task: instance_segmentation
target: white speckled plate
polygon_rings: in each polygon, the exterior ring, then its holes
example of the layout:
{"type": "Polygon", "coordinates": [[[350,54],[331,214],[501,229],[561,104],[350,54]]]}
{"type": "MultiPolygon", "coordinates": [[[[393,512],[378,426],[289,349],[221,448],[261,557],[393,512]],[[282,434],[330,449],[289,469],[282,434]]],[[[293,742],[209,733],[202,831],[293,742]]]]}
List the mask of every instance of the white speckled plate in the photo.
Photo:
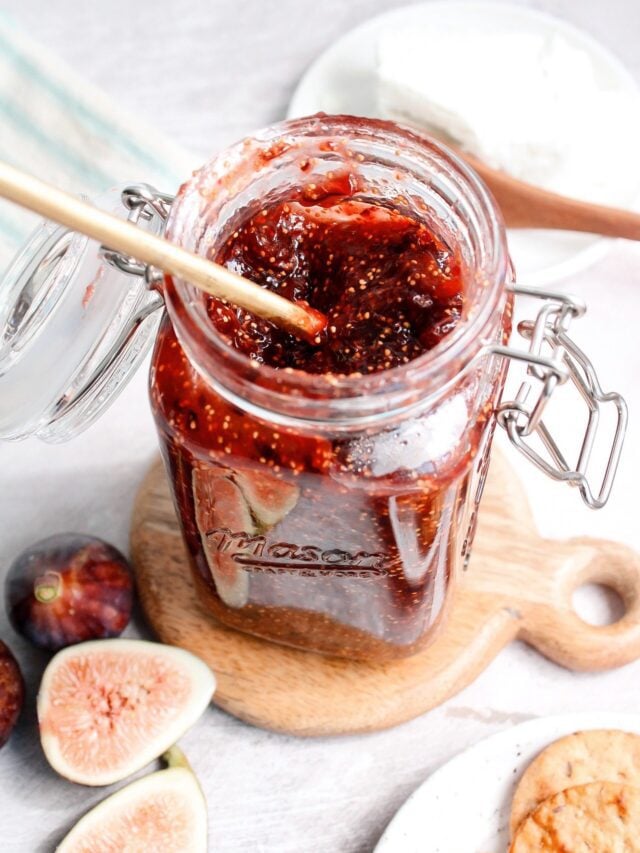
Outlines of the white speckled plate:
{"type": "MultiPolygon", "coordinates": [[[[617,58],[590,36],[567,22],[537,11],[505,3],[456,1],[420,3],[391,11],[368,21],[343,36],[314,61],[301,80],[291,100],[288,115],[292,117],[321,112],[376,116],[375,91],[376,46],[380,33],[393,28],[423,30],[427,40],[430,34],[445,30],[451,33],[514,32],[559,33],[571,44],[590,53],[599,76],[614,91],[638,91],[634,79],[617,58]]],[[[520,231],[509,233],[510,252],[521,284],[543,286],[586,268],[603,257],[612,241],[590,235],[547,231],[520,231]]],[[[640,172],[636,160],[628,164],[628,180],[617,180],[607,200],[608,205],[634,208],[640,195],[640,172]]],[[[616,152],[616,129],[611,127],[611,150],[616,152]]],[[[606,162],[595,166],[606,169],[606,162]]]]}
{"type": "Polygon", "coordinates": [[[506,853],[509,841],[508,823],[512,796],[519,778],[536,754],[556,739],[578,730],[608,728],[620,729],[640,734],[640,715],[619,713],[576,713],[532,720],[485,739],[457,756],[436,771],[413,793],[391,821],[376,848],[374,853],[506,853]]]}

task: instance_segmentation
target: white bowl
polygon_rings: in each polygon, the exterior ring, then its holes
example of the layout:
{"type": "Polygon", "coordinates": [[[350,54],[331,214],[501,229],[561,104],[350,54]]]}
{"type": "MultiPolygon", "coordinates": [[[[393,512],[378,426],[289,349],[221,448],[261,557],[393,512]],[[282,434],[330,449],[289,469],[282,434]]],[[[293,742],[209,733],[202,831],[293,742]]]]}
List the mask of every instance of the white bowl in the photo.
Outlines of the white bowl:
{"type": "MultiPolygon", "coordinates": [[[[617,58],[590,36],[567,22],[537,11],[496,2],[430,2],[404,7],[373,18],[343,36],[315,60],[303,76],[292,98],[288,112],[289,118],[320,112],[376,116],[376,46],[381,33],[393,29],[423,29],[426,34],[447,29],[447,33],[524,32],[540,34],[558,33],[569,43],[589,53],[597,73],[613,91],[638,93],[635,80],[617,58]]],[[[520,284],[543,286],[586,268],[602,258],[611,244],[610,240],[591,235],[564,232],[511,230],[509,234],[510,250],[520,284]]],[[[613,185],[607,204],[628,208],[635,207],[640,194],[640,171],[635,160],[629,163],[629,179],[623,188],[613,185]]],[[[611,156],[616,156],[616,128],[611,128],[611,156]]],[[[595,164],[595,168],[606,168],[606,164],[595,164]]]]}

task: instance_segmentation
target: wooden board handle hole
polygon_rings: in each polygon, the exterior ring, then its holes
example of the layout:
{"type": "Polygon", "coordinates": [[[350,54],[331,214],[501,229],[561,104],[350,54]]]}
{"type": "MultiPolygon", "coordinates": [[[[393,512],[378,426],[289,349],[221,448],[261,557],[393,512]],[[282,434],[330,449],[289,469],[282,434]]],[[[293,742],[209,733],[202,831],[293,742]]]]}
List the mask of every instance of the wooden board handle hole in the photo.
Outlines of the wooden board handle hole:
{"type": "Polygon", "coordinates": [[[552,573],[547,602],[541,601],[532,608],[520,635],[548,657],[566,667],[577,670],[601,670],[623,665],[637,658],[640,652],[640,556],[627,546],[609,541],[583,537],[553,544],[553,559],[557,567],[552,573]],[[586,620],[576,606],[576,591],[595,584],[613,592],[614,596],[609,595],[610,613],[605,606],[605,618],[601,620],[586,620]],[[615,595],[620,599],[616,608],[615,595]]]}
{"type": "Polygon", "coordinates": [[[607,584],[590,582],[578,586],[574,591],[572,597],[572,605],[575,612],[582,621],[592,626],[599,627],[616,624],[623,618],[627,611],[624,601],[616,589],[607,584]]]}

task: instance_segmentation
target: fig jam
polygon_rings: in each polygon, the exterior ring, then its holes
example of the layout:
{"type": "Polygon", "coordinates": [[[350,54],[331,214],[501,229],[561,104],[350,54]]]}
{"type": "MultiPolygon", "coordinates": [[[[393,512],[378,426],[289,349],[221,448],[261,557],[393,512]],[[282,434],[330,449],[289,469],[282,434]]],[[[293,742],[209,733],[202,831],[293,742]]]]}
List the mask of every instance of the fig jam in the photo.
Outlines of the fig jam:
{"type": "MultiPolygon", "coordinates": [[[[269,176],[286,161],[291,167],[286,187],[275,193],[272,186],[241,205],[242,189],[252,176],[225,173],[214,183],[206,167],[183,190],[176,204],[201,208],[189,229],[226,197],[234,210],[214,238],[207,236],[197,248],[227,267],[291,300],[303,301],[327,315],[327,328],[312,342],[301,341],[270,323],[210,297],[201,297],[196,323],[178,282],[166,281],[167,313],[157,339],[151,375],[151,398],[176,505],[201,599],[219,620],[242,631],[313,652],[380,661],[414,654],[432,640],[450,602],[453,578],[469,552],[494,423],[493,411],[503,383],[503,369],[490,357],[480,357],[464,369],[450,358],[434,380],[425,358],[467,321],[477,282],[452,233],[404,195],[374,192],[357,157],[316,174],[316,163],[307,168],[309,144],[305,138],[299,152],[290,140],[266,158],[264,145],[238,149],[246,168],[269,176]]],[[[490,312],[483,328],[486,339],[504,340],[509,325],[507,300],[500,293],[496,310],[490,312]]],[[[352,119],[350,127],[384,127],[384,141],[409,133],[389,125],[352,119]]],[[[334,161],[346,158],[323,141],[319,149],[334,161]]],[[[189,247],[190,235],[173,233],[189,247]]]]}
{"type": "Polygon", "coordinates": [[[280,368],[289,367],[311,373],[332,374],[368,374],[405,364],[433,347],[456,326],[461,316],[463,299],[460,261],[453,249],[445,244],[424,222],[393,207],[352,199],[357,183],[353,175],[346,174],[311,189],[304,187],[289,200],[266,206],[237,227],[213,258],[241,275],[293,301],[303,301],[327,315],[326,331],[310,344],[243,310],[209,300],[209,317],[230,344],[253,359],[280,368]]]}

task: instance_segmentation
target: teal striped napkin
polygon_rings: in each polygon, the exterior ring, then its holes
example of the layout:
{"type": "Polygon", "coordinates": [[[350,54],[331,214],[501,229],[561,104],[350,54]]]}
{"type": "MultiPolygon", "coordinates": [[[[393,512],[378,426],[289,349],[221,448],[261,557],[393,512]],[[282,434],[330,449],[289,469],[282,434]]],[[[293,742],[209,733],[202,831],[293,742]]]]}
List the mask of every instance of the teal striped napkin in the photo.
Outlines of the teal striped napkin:
{"type": "MultiPolygon", "coordinates": [[[[83,82],[78,75],[25,36],[6,16],[0,14],[0,158],[31,172],[61,188],[90,197],[131,182],[145,181],[173,193],[198,164],[197,156],[161,137],[156,131],[121,111],[99,91],[83,82]]],[[[4,267],[33,228],[38,218],[0,199],[0,269],[4,267]]]]}

